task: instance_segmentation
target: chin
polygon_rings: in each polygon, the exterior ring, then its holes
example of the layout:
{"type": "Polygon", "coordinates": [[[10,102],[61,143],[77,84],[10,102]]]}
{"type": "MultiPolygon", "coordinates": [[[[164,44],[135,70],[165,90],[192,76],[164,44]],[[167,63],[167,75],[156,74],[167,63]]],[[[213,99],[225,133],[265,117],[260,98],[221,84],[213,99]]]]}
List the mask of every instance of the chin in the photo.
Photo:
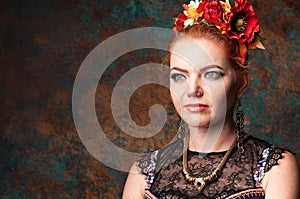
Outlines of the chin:
{"type": "Polygon", "coordinates": [[[188,125],[188,126],[197,128],[200,127],[209,127],[210,123],[210,118],[203,117],[198,115],[199,116],[190,116],[192,115],[184,116],[183,114],[182,118],[188,125]]]}
{"type": "Polygon", "coordinates": [[[225,119],[226,118],[220,117],[221,118],[215,117],[212,118],[208,115],[202,115],[200,116],[196,114],[194,115],[188,114],[186,115],[182,115],[182,119],[188,124],[188,126],[196,128],[218,128],[222,129],[224,127],[225,119]]]}

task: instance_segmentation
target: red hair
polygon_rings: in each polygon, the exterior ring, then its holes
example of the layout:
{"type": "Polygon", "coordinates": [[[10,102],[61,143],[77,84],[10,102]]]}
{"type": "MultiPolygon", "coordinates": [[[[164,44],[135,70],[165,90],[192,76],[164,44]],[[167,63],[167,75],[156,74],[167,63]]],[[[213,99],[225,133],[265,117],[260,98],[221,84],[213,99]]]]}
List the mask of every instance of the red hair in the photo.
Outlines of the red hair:
{"type": "MultiPolygon", "coordinates": [[[[201,23],[197,24],[194,24],[185,28],[181,30],[179,34],[178,34],[170,45],[170,49],[175,42],[180,38],[180,34],[183,34],[192,38],[199,39],[205,39],[209,40],[213,42],[222,48],[223,48],[226,57],[227,57],[230,64],[236,72],[238,74],[243,74],[248,73],[248,68],[245,66],[241,64],[240,59],[236,54],[236,45],[231,44],[229,40],[226,36],[225,34],[221,34],[219,30],[214,26],[209,25],[205,23],[201,23]]],[[[170,56],[168,56],[169,60],[170,56]]]]}

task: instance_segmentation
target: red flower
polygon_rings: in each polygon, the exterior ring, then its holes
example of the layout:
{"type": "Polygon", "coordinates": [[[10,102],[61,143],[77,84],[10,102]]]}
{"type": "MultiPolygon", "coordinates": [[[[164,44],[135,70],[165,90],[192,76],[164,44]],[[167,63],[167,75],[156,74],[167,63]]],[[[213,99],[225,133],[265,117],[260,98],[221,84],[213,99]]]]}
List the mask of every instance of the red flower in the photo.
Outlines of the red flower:
{"type": "Polygon", "coordinates": [[[176,31],[181,31],[184,25],[184,23],[187,19],[187,16],[184,14],[179,14],[177,18],[175,20],[175,27],[174,27],[176,31]]]}
{"type": "Polygon", "coordinates": [[[204,1],[201,1],[197,9],[197,12],[202,13],[200,12],[204,12],[205,8],[204,9],[206,2],[207,4],[207,0],[202,0],[204,1]]]}
{"type": "Polygon", "coordinates": [[[249,4],[247,0],[237,0],[235,1],[235,5],[232,9],[231,7],[231,12],[229,18],[229,26],[227,31],[226,32],[227,37],[231,39],[237,39],[239,43],[243,43],[246,45],[248,45],[254,41],[255,33],[259,32],[260,28],[259,27],[258,20],[254,12],[253,7],[249,4]]]}
{"type": "Polygon", "coordinates": [[[223,9],[221,5],[219,0],[214,1],[206,2],[206,4],[204,6],[204,19],[205,19],[210,22],[216,25],[217,26],[221,26],[222,24],[223,9]]]}

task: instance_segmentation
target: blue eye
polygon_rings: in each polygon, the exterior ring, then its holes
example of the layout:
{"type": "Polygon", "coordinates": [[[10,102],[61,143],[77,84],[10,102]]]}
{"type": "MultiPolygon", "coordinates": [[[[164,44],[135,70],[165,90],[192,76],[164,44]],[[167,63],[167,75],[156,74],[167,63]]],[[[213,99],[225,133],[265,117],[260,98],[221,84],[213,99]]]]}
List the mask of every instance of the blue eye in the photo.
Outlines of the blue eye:
{"type": "Polygon", "coordinates": [[[217,80],[224,76],[224,73],[222,73],[218,71],[207,71],[209,72],[205,72],[203,75],[204,80],[205,79],[212,80],[217,80]]]}
{"type": "Polygon", "coordinates": [[[186,78],[183,74],[175,73],[176,74],[171,74],[171,79],[172,79],[176,82],[181,81],[186,79],[186,78]]]}

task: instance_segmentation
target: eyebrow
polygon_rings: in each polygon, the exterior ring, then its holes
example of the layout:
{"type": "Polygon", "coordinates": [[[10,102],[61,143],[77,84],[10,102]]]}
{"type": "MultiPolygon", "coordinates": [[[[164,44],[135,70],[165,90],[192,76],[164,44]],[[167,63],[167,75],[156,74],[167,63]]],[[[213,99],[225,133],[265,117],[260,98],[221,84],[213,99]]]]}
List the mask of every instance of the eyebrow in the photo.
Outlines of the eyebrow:
{"type": "Polygon", "coordinates": [[[188,70],[177,67],[174,67],[170,69],[172,70],[170,71],[175,70],[180,71],[184,73],[188,73],[188,70]]]}
{"type": "MultiPolygon", "coordinates": [[[[217,68],[222,70],[225,71],[225,69],[220,66],[216,65],[207,65],[209,66],[205,66],[203,69],[202,67],[200,71],[205,71],[212,68],[217,68]]],[[[184,73],[188,73],[188,70],[180,68],[181,67],[174,67],[169,71],[175,70],[180,71],[184,73]]]]}

